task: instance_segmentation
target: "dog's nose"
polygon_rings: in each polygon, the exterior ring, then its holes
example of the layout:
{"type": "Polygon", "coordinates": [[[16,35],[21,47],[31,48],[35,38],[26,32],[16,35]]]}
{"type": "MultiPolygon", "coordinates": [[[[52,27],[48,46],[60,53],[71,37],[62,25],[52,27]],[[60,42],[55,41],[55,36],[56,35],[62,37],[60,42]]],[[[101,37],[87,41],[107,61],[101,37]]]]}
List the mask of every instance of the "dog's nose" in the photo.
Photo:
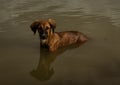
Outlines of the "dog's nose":
{"type": "Polygon", "coordinates": [[[42,39],[46,39],[47,38],[47,34],[45,33],[44,32],[41,36],[42,39]]]}
{"type": "Polygon", "coordinates": [[[41,35],[44,37],[47,35],[44,33],[41,35]]]}
{"type": "Polygon", "coordinates": [[[46,37],[44,36],[40,37],[43,39],[46,39],[46,37]]]}
{"type": "Polygon", "coordinates": [[[42,36],[42,39],[46,39],[46,36],[42,36]]]}

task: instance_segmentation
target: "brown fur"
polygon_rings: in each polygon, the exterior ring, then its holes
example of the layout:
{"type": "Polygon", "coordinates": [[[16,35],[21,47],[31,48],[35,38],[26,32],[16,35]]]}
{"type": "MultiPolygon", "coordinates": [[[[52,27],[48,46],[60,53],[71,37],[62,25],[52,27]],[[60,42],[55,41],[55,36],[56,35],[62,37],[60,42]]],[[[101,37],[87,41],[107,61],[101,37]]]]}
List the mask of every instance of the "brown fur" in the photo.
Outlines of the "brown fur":
{"type": "Polygon", "coordinates": [[[43,30],[46,32],[47,32],[48,36],[46,40],[45,38],[45,41],[40,38],[41,46],[47,46],[50,51],[54,51],[58,49],[57,48],[68,45],[75,44],[81,44],[87,41],[88,39],[83,33],[76,31],[72,31],[58,32],[54,32],[55,27],[56,29],[56,24],[54,20],[53,19],[49,19],[45,21],[42,21],[38,20],[34,22],[31,24],[31,28],[35,35],[37,29],[39,33],[40,36],[40,31],[43,30]]]}

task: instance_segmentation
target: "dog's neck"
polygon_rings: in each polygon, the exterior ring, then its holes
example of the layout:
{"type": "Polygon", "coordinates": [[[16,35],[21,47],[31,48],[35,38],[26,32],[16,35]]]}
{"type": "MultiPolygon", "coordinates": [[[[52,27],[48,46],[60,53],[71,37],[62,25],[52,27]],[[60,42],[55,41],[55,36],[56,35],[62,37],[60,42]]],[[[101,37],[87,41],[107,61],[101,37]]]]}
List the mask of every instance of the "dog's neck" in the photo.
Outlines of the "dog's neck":
{"type": "Polygon", "coordinates": [[[48,40],[47,44],[49,44],[51,41],[52,40],[54,39],[54,34],[56,33],[51,32],[48,38],[48,40]]]}

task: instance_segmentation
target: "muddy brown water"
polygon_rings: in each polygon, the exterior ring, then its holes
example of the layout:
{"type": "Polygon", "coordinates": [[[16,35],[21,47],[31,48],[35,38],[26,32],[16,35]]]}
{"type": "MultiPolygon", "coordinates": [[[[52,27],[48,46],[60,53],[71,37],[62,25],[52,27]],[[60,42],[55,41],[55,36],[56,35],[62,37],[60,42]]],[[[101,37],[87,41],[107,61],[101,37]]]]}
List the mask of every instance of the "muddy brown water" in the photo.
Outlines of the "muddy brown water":
{"type": "Polygon", "coordinates": [[[0,0],[0,85],[120,85],[120,0],[48,0],[0,0]],[[69,47],[67,50],[65,47],[52,54],[48,52],[44,49],[40,51],[38,33],[35,37],[28,26],[37,18],[42,19],[52,18],[56,20],[57,24],[56,31],[60,31],[75,30],[82,32],[91,38],[88,42],[79,47],[69,47]]]}

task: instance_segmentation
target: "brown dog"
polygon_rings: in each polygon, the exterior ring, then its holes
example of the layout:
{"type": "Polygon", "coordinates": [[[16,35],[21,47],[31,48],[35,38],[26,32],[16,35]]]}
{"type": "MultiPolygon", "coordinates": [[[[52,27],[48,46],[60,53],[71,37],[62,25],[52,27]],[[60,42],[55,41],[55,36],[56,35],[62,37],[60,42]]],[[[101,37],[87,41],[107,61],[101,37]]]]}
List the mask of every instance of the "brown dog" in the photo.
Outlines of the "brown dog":
{"type": "Polygon", "coordinates": [[[85,35],[77,31],[72,31],[58,32],[54,32],[55,28],[56,28],[56,24],[54,20],[53,19],[49,19],[44,21],[38,20],[34,21],[31,25],[31,27],[30,25],[31,29],[34,33],[35,34],[38,29],[38,31],[40,39],[40,45],[43,47],[49,47],[47,48],[51,51],[55,51],[58,47],[61,47],[66,45],[77,44],[81,44],[87,41],[88,39],[85,35]]]}

